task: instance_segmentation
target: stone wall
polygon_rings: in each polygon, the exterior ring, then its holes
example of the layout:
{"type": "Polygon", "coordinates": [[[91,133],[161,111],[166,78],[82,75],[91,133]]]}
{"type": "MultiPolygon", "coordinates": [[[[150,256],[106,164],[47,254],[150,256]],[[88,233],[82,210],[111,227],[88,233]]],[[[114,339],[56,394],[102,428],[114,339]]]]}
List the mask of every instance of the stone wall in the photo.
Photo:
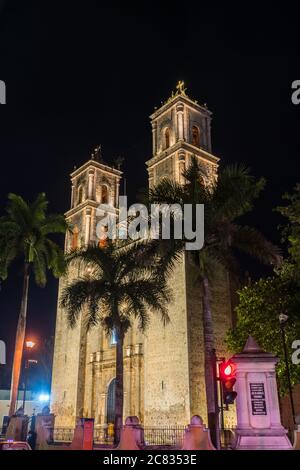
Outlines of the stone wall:
{"type": "Polygon", "coordinates": [[[170,284],[173,288],[174,298],[169,308],[170,323],[164,327],[158,319],[152,317],[145,336],[145,366],[144,370],[145,390],[145,426],[163,426],[181,424],[186,424],[189,420],[190,398],[189,385],[187,318],[186,301],[185,268],[183,258],[177,265],[170,278],[170,284]]]}
{"type": "MultiPolygon", "coordinates": [[[[170,323],[164,329],[158,321],[152,320],[145,339],[145,426],[185,425],[193,415],[199,415],[207,422],[206,400],[204,372],[204,354],[202,312],[202,292],[196,269],[192,265],[189,255],[185,254],[183,259],[179,262],[170,279],[170,285],[173,289],[174,299],[169,309],[170,323]]],[[[215,278],[211,292],[211,302],[214,322],[215,344],[217,356],[228,358],[230,355],[223,340],[232,323],[232,310],[228,276],[226,272],[221,272],[215,278]]],[[[236,420],[234,406],[230,406],[230,410],[225,412],[225,427],[234,427],[236,420]]]]}
{"type": "MultiPolygon", "coordinates": [[[[85,339],[86,335],[82,323],[81,315],[73,330],[68,326],[65,312],[58,306],[57,312],[53,366],[51,394],[51,408],[53,413],[57,416],[56,421],[57,426],[71,427],[75,426],[76,418],[83,414],[83,405],[82,401],[84,386],[84,369],[86,340],[85,339]]],[[[59,298],[66,281],[67,280],[61,278],[59,286],[59,298]]],[[[76,267],[70,272],[69,279],[77,274],[76,267]]]]}

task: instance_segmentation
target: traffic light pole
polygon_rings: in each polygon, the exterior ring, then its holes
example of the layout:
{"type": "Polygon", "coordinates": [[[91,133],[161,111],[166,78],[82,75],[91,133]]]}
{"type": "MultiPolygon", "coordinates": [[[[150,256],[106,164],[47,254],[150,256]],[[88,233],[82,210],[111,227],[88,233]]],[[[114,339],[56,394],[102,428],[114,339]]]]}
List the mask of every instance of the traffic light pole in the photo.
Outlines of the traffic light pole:
{"type": "Polygon", "coordinates": [[[222,449],[221,448],[220,437],[219,411],[220,412],[218,396],[218,391],[217,380],[218,382],[217,373],[217,365],[216,352],[213,348],[212,357],[213,376],[214,382],[214,387],[215,409],[215,445],[218,450],[222,449]]]}
{"type": "Polygon", "coordinates": [[[220,380],[219,381],[219,389],[220,403],[221,421],[221,430],[224,431],[224,410],[223,393],[222,384],[220,380]]]}

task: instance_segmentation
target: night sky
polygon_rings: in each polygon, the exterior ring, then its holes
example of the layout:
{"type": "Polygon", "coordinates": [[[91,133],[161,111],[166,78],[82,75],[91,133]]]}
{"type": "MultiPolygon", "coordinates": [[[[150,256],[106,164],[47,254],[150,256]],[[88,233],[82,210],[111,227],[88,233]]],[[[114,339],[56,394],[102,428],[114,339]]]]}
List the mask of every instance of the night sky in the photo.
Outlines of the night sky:
{"type": "MultiPolygon", "coordinates": [[[[143,2],[143,6],[128,2],[110,2],[110,7],[95,6],[97,2],[14,2],[0,1],[0,79],[7,83],[7,104],[0,107],[0,150],[1,168],[0,191],[0,214],[4,212],[8,192],[15,192],[30,200],[39,192],[47,192],[51,212],[66,212],[70,203],[69,173],[86,160],[96,145],[102,143],[104,161],[110,162],[119,155],[125,158],[123,168],[127,181],[127,192],[132,202],[139,188],[147,185],[145,162],[151,155],[151,132],[149,117],[155,107],[169,97],[179,79],[185,80],[188,95],[202,103],[206,103],[213,114],[213,152],[222,159],[222,163],[245,162],[256,176],[266,176],[268,184],[257,204],[255,212],[246,220],[260,229],[274,242],[279,242],[278,223],[282,222],[272,210],[281,200],[281,194],[292,189],[299,179],[298,162],[300,155],[300,107],[291,103],[291,83],[300,77],[299,50],[299,14],[289,6],[264,10],[249,8],[214,8],[200,7],[198,2],[143,2]]],[[[48,285],[44,290],[31,285],[28,315],[28,334],[40,340],[54,333],[57,292],[57,281],[49,277],[48,285]]],[[[8,363],[12,360],[13,344],[21,293],[21,268],[16,264],[0,291],[0,338],[8,343],[8,363]]]]}

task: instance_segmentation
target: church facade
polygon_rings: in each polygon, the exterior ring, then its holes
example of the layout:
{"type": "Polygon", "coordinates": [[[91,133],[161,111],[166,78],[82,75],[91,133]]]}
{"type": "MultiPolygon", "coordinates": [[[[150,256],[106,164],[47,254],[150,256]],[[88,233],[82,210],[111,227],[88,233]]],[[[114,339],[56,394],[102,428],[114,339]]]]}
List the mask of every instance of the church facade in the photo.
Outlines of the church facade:
{"type": "MultiPolygon", "coordinates": [[[[169,282],[173,289],[174,299],[169,308],[170,323],[164,327],[154,316],[144,335],[134,325],[125,337],[124,354],[124,416],[136,415],[145,426],[163,426],[186,425],[195,413],[207,420],[204,375],[204,357],[202,319],[202,292],[191,267],[187,252],[177,264],[169,282]]],[[[113,422],[114,411],[115,363],[115,338],[107,336],[100,326],[86,332],[81,319],[73,330],[68,327],[64,311],[58,305],[56,326],[51,399],[51,407],[56,416],[56,426],[74,427],[77,417],[94,417],[96,428],[113,422]]],[[[168,177],[182,183],[184,171],[194,155],[202,169],[208,184],[217,177],[218,158],[212,154],[211,139],[211,112],[187,96],[181,81],[175,93],[158,109],[151,116],[153,154],[146,163],[151,187],[157,184],[161,178],[168,177]]],[[[73,227],[73,233],[66,236],[65,250],[98,241],[96,227],[99,204],[110,204],[118,210],[119,187],[122,174],[120,170],[107,165],[99,157],[99,148],[94,156],[71,174],[72,193],[70,210],[66,213],[66,217],[73,227]]],[[[212,301],[217,355],[221,357],[228,356],[224,343],[225,334],[232,324],[232,302],[229,276],[224,272],[219,277],[212,289],[212,301]]],[[[226,412],[226,426],[234,425],[234,412],[226,412]]],[[[75,277],[81,273],[74,268],[68,276],[75,277]]],[[[61,279],[59,289],[59,294],[67,279],[61,279]]]]}

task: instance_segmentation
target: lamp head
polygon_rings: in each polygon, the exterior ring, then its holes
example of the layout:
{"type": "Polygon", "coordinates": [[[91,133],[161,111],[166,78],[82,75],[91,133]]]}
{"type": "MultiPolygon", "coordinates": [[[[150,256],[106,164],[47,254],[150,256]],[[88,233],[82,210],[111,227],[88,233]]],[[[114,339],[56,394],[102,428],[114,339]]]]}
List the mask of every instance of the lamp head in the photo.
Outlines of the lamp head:
{"type": "Polygon", "coordinates": [[[287,321],[289,317],[287,317],[289,316],[283,313],[282,312],[279,316],[279,321],[281,325],[285,324],[287,321]]]}

